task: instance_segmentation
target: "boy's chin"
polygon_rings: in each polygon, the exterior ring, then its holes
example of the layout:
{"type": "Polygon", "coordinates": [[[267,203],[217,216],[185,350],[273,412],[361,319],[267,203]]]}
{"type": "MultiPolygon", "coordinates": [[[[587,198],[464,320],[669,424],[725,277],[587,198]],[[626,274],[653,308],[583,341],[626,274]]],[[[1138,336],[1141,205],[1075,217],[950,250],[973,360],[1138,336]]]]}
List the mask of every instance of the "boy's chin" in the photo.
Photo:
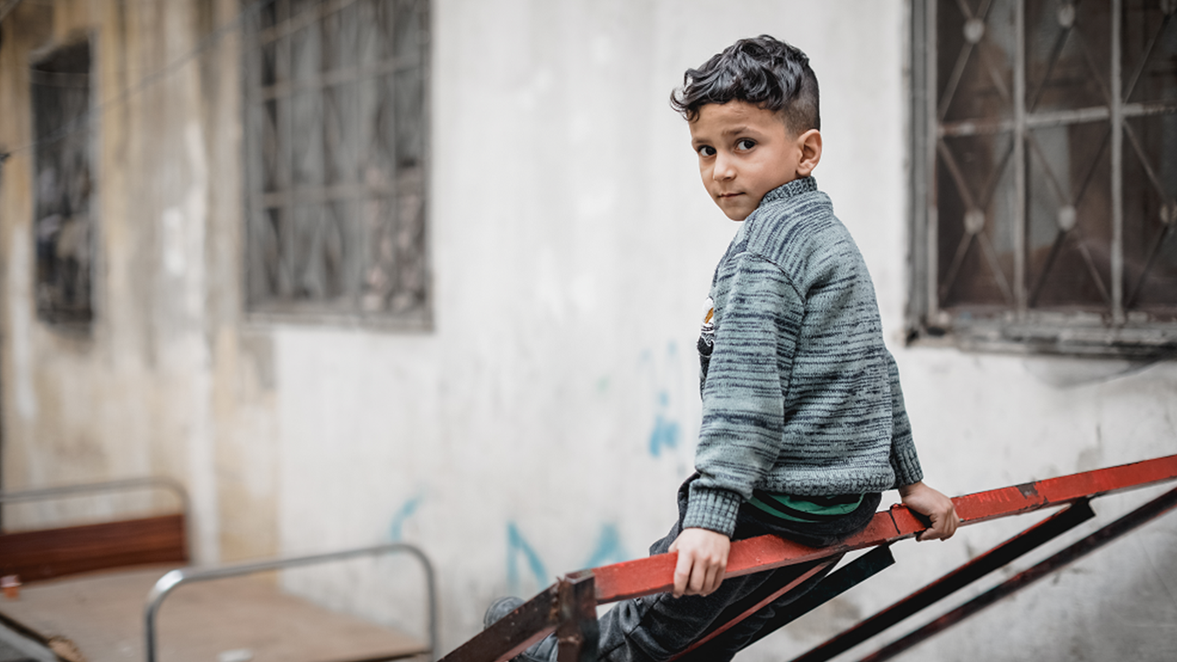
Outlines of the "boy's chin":
{"type": "Polygon", "coordinates": [[[717,205],[727,218],[737,222],[744,221],[747,217],[751,215],[759,203],[759,198],[755,199],[755,204],[751,204],[753,201],[746,195],[741,195],[729,200],[719,199],[714,199],[717,205]]]}

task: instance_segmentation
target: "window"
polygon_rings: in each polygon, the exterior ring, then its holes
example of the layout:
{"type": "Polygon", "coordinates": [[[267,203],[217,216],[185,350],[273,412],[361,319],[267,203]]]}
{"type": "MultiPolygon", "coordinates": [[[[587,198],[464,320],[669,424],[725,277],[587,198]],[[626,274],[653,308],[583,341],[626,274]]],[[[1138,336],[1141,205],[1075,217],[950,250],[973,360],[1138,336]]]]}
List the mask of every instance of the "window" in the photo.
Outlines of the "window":
{"type": "Polygon", "coordinates": [[[90,47],[87,41],[57,49],[30,67],[30,93],[35,134],[34,181],[35,300],[38,318],[60,327],[87,330],[93,316],[91,300],[92,242],[93,221],[91,207],[93,184],[90,122],[90,47]]]}
{"type": "Polygon", "coordinates": [[[391,324],[411,328],[428,326],[430,301],[426,222],[426,154],[429,27],[428,4],[425,0],[360,0],[342,1],[276,0],[260,9],[246,33],[245,131],[247,220],[245,270],[247,308],[257,315],[304,319],[313,317],[391,324]]]}
{"type": "Polygon", "coordinates": [[[963,0],[939,2],[926,0],[913,3],[912,257],[913,273],[908,322],[911,338],[946,337],[967,348],[1115,355],[1152,355],[1177,350],[1177,100],[1177,0],[963,0]]]}

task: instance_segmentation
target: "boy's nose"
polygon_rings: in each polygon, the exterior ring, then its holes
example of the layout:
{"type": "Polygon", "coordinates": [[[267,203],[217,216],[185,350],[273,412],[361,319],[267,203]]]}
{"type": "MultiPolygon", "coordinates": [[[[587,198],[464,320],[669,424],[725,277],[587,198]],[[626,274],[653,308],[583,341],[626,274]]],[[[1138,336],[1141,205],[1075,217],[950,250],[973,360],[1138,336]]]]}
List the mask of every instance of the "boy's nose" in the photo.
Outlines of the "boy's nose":
{"type": "Polygon", "coordinates": [[[726,157],[722,153],[717,155],[714,163],[713,174],[713,178],[717,180],[731,180],[735,175],[735,171],[734,164],[731,159],[726,157]]]}

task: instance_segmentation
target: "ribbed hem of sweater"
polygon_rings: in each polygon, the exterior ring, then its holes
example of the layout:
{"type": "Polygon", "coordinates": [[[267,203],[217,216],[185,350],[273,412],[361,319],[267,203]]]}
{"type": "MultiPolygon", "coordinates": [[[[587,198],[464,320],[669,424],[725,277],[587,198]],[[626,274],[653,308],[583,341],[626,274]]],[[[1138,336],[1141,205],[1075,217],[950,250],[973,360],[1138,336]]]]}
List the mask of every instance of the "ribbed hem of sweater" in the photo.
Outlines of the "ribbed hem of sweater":
{"type": "Polygon", "coordinates": [[[681,528],[701,528],[717,532],[731,537],[734,533],[739,509],[744,499],[737,493],[726,490],[703,487],[696,482],[690,485],[690,495],[687,511],[681,528]]]}

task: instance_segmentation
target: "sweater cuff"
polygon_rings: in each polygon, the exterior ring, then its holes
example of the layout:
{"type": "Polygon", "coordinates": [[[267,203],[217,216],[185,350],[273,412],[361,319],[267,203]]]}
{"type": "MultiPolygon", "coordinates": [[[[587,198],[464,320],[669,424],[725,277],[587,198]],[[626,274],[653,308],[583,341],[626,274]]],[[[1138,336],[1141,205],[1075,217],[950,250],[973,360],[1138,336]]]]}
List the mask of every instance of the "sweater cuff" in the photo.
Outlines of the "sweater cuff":
{"type": "Polygon", "coordinates": [[[895,488],[903,487],[922,481],[923,473],[916,450],[913,444],[906,444],[892,450],[892,468],[895,474],[895,488]]]}
{"type": "Polygon", "coordinates": [[[737,493],[722,489],[703,487],[697,481],[691,483],[687,511],[681,528],[702,528],[723,534],[730,537],[734,534],[738,511],[744,499],[737,493]]]}

